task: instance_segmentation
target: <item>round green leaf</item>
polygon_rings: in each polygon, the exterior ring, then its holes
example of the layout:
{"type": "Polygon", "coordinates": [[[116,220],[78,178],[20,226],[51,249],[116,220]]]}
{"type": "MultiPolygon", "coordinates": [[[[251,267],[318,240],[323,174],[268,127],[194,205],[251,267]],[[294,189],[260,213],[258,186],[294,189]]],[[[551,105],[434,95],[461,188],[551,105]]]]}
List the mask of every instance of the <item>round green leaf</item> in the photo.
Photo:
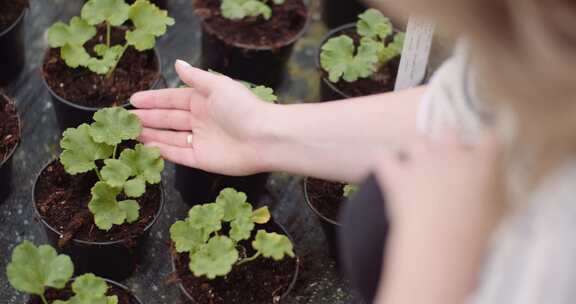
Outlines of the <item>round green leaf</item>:
{"type": "Polygon", "coordinates": [[[73,175],[90,171],[96,168],[95,161],[105,159],[111,156],[113,152],[113,147],[103,144],[95,142],[89,134],[90,126],[86,124],[83,124],[76,128],[70,128],[63,133],[63,138],[60,143],[63,152],[61,155],[60,160],[67,172],[73,175]]]}
{"type": "Polygon", "coordinates": [[[199,205],[192,207],[189,212],[187,221],[193,228],[203,230],[205,233],[210,234],[214,232],[220,231],[222,227],[222,220],[224,216],[224,210],[218,205],[214,203],[209,204],[199,205]]]}
{"type": "Polygon", "coordinates": [[[204,246],[198,251],[190,255],[190,261],[189,268],[196,277],[205,276],[210,279],[214,279],[218,276],[226,276],[232,269],[233,265],[237,262],[239,255],[232,240],[224,236],[218,236],[213,238],[204,246]]]}
{"type": "Polygon", "coordinates": [[[63,288],[73,275],[74,267],[70,258],[65,255],[58,255],[52,247],[45,245],[37,247],[29,241],[24,241],[23,243],[15,247],[12,253],[12,259],[7,268],[7,274],[8,280],[13,287],[19,291],[31,294],[39,295],[43,295],[46,287],[51,287],[59,289],[63,288]]]}
{"type": "Polygon", "coordinates": [[[142,126],[140,121],[136,115],[121,107],[113,107],[109,108],[105,108],[98,111],[94,114],[94,122],[90,127],[90,134],[97,143],[105,143],[112,146],[120,144],[124,140],[135,140],[139,135],[142,130],[142,126]]]}
{"type": "Polygon", "coordinates": [[[157,148],[146,147],[141,144],[136,145],[134,150],[130,149],[125,149],[120,155],[119,159],[132,168],[134,175],[139,178],[151,184],[158,184],[161,180],[161,173],[164,168],[164,161],[161,157],[160,150],[157,148]]]}
{"type": "Polygon", "coordinates": [[[198,229],[194,228],[186,221],[178,221],[172,225],[170,229],[171,240],[175,243],[176,251],[180,253],[185,252],[195,252],[201,248],[205,244],[208,239],[208,235],[204,233],[202,229],[198,229]]]}
{"type": "Polygon", "coordinates": [[[82,18],[92,25],[96,25],[101,23],[106,22],[113,26],[119,26],[125,23],[129,16],[130,6],[123,0],[90,0],[86,2],[81,11],[82,18]]]}
{"type": "Polygon", "coordinates": [[[222,190],[216,200],[216,204],[220,206],[224,212],[223,221],[229,222],[233,220],[241,217],[250,218],[253,209],[251,205],[247,201],[247,197],[245,193],[239,192],[232,188],[227,188],[222,190]]]}
{"type": "Polygon", "coordinates": [[[287,255],[291,257],[295,256],[293,249],[293,245],[291,241],[286,236],[275,233],[269,233],[263,230],[259,230],[254,241],[252,242],[253,248],[263,255],[262,256],[276,260],[281,260],[287,255]]]}

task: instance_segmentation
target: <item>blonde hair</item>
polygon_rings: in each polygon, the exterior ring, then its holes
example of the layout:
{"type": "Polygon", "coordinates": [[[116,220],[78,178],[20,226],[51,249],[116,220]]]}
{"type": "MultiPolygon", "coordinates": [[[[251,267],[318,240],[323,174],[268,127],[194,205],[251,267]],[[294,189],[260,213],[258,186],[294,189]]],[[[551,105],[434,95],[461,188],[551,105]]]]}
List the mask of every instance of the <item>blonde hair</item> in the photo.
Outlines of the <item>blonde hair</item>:
{"type": "Polygon", "coordinates": [[[400,2],[405,11],[417,12],[433,18],[439,22],[442,29],[458,29],[469,39],[479,73],[483,95],[491,103],[511,108],[518,117],[518,138],[514,147],[517,152],[523,153],[531,159],[534,177],[538,178],[568,158],[576,155],[576,0],[404,0],[400,2]]]}

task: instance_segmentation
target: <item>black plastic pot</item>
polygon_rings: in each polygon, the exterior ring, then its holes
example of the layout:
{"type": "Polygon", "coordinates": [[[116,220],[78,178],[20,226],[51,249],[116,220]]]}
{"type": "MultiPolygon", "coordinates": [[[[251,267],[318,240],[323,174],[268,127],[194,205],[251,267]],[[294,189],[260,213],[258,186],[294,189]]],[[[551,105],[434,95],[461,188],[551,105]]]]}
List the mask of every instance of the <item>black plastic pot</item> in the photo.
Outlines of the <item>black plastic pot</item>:
{"type": "Polygon", "coordinates": [[[28,9],[26,8],[15,22],[15,23],[0,33],[0,86],[4,86],[8,84],[18,77],[24,66],[25,60],[23,25],[26,13],[28,9]]]}
{"type": "MultiPolygon", "coordinates": [[[[293,289],[298,279],[299,273],[300,264],[300,259],[297,252],[295,252],[296,256],[296,268],[291,282],[285,293],[280,297],[280,302],[288,296],[293,289]]],[[[205,304],[199,302],[195,300],[194,296],[188,292],[181,282],[178,286],[180,290],[182,302],[184,303],[197,304],[205,304]]],[[[269,223],[274,225],[278,227],[281,232],[285,235],[294,243],[293,239],[286,229],[281,225],[276,222],[272,219],[269,223]]],[[[172,259],[172,268],[174,273],[177,273],[174,257],[172,259]]]]}
{"type": "Polygon", "coordinates": [[[102,242],[92,242],[75,239],[73,239],[64,248],[60,248],[58,243],[63,236],[58,230],[51,226],[43,219],[38,210],[35,196],[38,179],[43,171],[51,164],[58,160],[53,160],[44,166],[36,178],[32,192],[32,202],[36,218],[42,223],[47,237],[50,244],[60,252],[69,255],[74,263],[76,274],[93,273],[99,276],[109,278],[116,280],[123,280],[127,278],[132,274],[139,262],[145,257],[148,238],[151,229],[158,219],[164,206],[164,189],[160,184],[161,198],[160,206],[154,218],[145,229],[143,234],[132,238],[114,241],[102,242]]]}
{"type": "Polygon", "coordinates": [[[305,199],[307,205],[315,214],[320,220],[320,224],[326,238],[331,256],[333,257],[336,263],[337,268],[340,269],[340,257],[338,243],[338,235],[343,225],[339,222],[334,220],[327,217],[315,208],[313,204],[311,203],[308,192],[308,178],[303,179],[303,187],[305,199]]]}
{"type": "MultiPolygon", "coordinates": [[[[9,194],[11,190],[12,184],[12,157],[16,150],[19,145],[15,145],[13,149],[9,152],[5,159],[0,160],[0,203],[4,201],[4,200],[9,194]]],[[[5,100],[10,101],[11,99],[0,91],[0,98],[4,98],[5,100]]],[[[20,116],[18,116],[19,124],[19,132],[18,136],[21,136],[21,131],[22,125],[21,121],[20,116]]]]}
{"type": "MultiPolygon", "coordinates": [[[[143,302],[127,287],[126,286],[114,281],[108,279],[104,279],[108,285],[111,285],[120,290],[124,291],[125,293],[130,295],[131,299],[130,304],[143,304],[143,302]]],[[[73,280],[69,282],[73,282],[73,280]]]]}
{"type": "Polygon", "coordinates": [[[204,22],[202,22],[202,51],[201,62],[202,68],[216,71],[235,79],[241,79],[259,85],[264,85],[269,87],[276,88],[284,78],[287,62],[291,55],[295,44],[303,35],[308,27],[310,17],[308,14],[306,23],[299,33],[294,37],[282,45],[277,45],[273,47],[261,47],[237,43],[238,44],[231,44],[221,38],[217,31],[209,26],[204,22]]]}
{"type": "Polygon", "coordinates": [[[349,23],[354,22],[358,19],[358,15],[365,11],[368,7],[359,0],[322,0],[322,18],[324,22],[328,28],[333,28],[349,23]]]}
{"type": "Polygon", "coordinates": [[[212,203],[223,189],[230,187],[242,192],[246,193],[250,202],[256,201],[266,192],[266,185],[269,175],[268,173],[245,176],[234,177],[211,173],[179,165],[176,165],[175,187],[180,193],[184,201],[191,206],[199,204],[212,203]]]}
{"type": "MultiPolygon", "coordinates": [[[[49,86],[42,71],[42,80],[45,86],[50,93],[51,98],[57,118],[60,130],[63,131],[69,128],[73,128],[83,123],[88,123],[92,121],[93,115],[101,108],[88,107],[76,104],[61,97],[49,86]]],[[[166,82],[161,73],[162,62],[157,50],[154,48],[154,52],[158,65],[158,74],[157,78],[152,85],[150,89],[159,89],[167,87],[166,82]]],[[[130,109],[132,108],[128,100],[122,107],[130,109]]]]}

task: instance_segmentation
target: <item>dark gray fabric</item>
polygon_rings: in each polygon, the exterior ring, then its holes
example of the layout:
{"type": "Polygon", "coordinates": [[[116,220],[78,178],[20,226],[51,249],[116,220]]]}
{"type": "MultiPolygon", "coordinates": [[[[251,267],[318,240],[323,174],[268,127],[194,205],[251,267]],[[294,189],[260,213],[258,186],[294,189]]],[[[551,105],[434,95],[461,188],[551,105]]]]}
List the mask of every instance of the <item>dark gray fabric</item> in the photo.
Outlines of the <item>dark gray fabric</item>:
{"type": "Polygon", "coordinates": [[[346,272],[354,287],[367,303],[372,303],[375,297],[381,274],[386,240],[388,235],[389,223],[385,206],[385,198],[375,177],[371,176],[364,183],[359,190],[346,205],[341,215],[343,227],[340,231],[339,239],[342,263],[346,272]]]}

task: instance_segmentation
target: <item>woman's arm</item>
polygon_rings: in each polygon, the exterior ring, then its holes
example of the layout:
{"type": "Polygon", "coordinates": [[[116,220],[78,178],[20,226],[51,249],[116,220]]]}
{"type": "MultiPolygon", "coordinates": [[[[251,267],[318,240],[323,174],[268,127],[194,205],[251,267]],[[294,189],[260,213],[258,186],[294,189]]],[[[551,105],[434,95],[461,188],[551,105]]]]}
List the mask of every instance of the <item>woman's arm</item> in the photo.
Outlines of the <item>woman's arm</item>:
{"type": "Polygon", "coordinates": [[[391,217],[391,231],[377,303],[382,304],[408,303],[413,304],[456,304],[465,303],[477,286],[480,268],[492,234],[503,212],[502,179],[498,144],[493,136],[487,135],[473,146],[463,145],[454,134],[433,142],[425,140],[412,146],[407,152],[406,161],[401,161],[391,156],[381,161],[377,176],[387,196],[387,207],[391,217]]]}
{"type": "Polygon", "coordinates": [[[278,170],[333,180],[358,182],[374,168],[376,157],[384,148],[395,149],[408,145],[417,137],[416,116],[420,100],[425,88],[421,87],[415,89],[333,102],[317,104],[303,104],[272,107],[267,117],[267,127],[263,131],[268,138],[264,156],[267,167],[272,170],[278,170]]]}
{"type": "Polygon", "coordinates": [[[141,92],[132,97],[131,102],[138,110],[134,111],[141,119],[145,128],[140,139],[144,144],[159,147],[164,157],[173,162],[213,172],[231,175],[244,175],[266,171],[285,171],[290,173],[344,181],[359,181],[368,171],[374,160],[375,152],[388,145],[396,147],[404,145],[416,136],[416,113],[423,88],[344,101],[318,104],[288,105],[272,105],[260,101],[246,88],[227,77],[215,75],[192,67],[183,61],[177,61],[176,69],[181,78],[191,88],[141,92]]]}

